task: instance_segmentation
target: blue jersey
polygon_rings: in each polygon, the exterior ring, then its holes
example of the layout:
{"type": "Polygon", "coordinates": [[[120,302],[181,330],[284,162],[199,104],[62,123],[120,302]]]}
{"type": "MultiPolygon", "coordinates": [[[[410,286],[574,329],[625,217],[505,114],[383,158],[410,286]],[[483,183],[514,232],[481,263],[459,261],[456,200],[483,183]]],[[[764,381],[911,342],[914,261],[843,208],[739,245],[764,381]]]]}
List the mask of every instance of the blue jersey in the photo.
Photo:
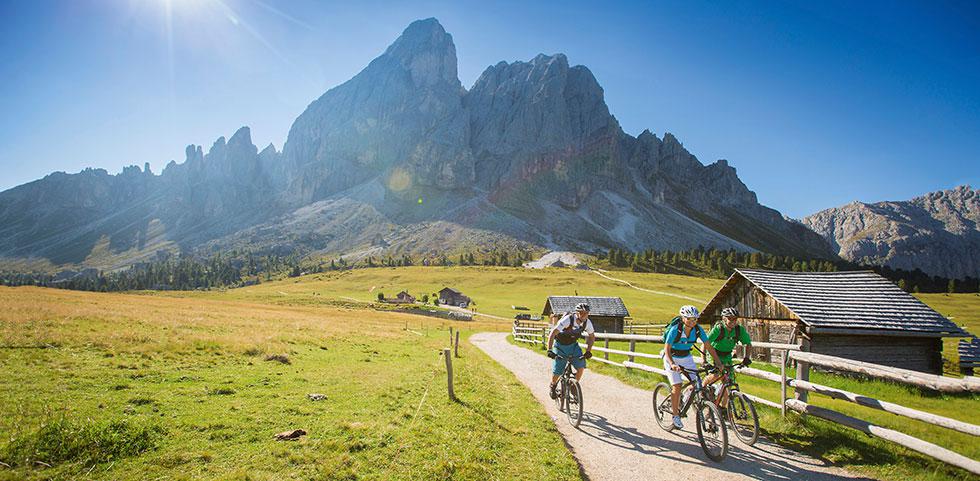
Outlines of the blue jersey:
{"type": "Polygon", "coordinates": [[[699,338],[703,342],[708,342],[707,335],[701,327],[697,325],[693,327],[688,335],[684,337],[683,323],[678,323],[667,330],[664,335],[665,343],[671,347],[673,351],[690,351],[699,338]],[[677,335],[680,328],[680,336],[677,335]]]}

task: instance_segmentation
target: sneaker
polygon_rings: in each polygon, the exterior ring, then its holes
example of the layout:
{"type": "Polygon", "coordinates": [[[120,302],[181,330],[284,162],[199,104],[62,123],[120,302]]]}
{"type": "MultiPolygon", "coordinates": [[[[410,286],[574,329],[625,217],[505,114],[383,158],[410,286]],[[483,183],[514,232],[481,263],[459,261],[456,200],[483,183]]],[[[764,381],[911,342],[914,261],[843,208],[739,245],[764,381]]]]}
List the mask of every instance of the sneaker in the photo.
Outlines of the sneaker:
{"type": "Polygon", "coordinates": [[[558,395],[557,388],[557,384],[551,384],[550,386],[550,390],[549,394],[551,399],[557,399],[558,395]]]}
{"type": "Polygon", "coordinates": [[[680,416],[673,416],[673,426],[678,429],[683,429],[683,424],[680,416]]]}

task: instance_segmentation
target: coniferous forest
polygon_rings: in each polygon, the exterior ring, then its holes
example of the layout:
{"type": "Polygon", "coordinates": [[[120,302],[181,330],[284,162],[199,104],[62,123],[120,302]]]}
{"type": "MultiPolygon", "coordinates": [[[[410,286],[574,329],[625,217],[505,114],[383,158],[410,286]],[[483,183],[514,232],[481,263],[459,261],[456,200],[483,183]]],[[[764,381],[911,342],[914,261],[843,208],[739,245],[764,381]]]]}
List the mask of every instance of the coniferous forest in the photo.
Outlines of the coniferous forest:
{"type": "MultiPolygon", "coordinates": [[[[235,251],[206,258],[180,257],[138,264],[127,269],[108,272],[89,268],[79,272],[46,273],[0,272],[0,285],[15,286],[29,285],[91,291],[166,290],[185,290],[242,287],[284,277],[295,277],[306,274],[360,268],[413,266],[490,266],[519,267],[535,257],[530,251],[485,251],[414,258],[408,255],[364,258],[352,262],[342,258],[313,260],[295,255],[284,256],[235,251]]],[[[827,272],[848,270],[871,269],[894,282],[907,292],[940,293],[976,293],[980,287],[977,278],[951,279],[928,275],[919,270],[909,271],[878,266],[866,266],[841,260],[805,259],[759,252],[743,252],[700,247],[684,251],[646,250],[638,252],[616,249],[595,253],[595,266],[604,269],[726,278],[737,268],[752,268],[804,272],[827,272]]]]}

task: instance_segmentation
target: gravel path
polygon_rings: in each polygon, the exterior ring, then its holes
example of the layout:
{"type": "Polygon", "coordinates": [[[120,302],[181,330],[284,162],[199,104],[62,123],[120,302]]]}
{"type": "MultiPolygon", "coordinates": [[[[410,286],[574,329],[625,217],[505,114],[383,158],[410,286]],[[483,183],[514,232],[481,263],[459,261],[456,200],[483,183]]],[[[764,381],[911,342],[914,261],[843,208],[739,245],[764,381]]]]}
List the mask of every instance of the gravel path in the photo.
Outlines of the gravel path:
{"type": "Polygon", "coordinates": [[[545,356],[508,343],[505,333],[477,333],[469,341],[516,375],[532,392],[555,422],[587,478],[591,480],[662,480],[667,481],[690,480],[812,480],[816,481],[865,479],[806,456],[780,447],[760,438],[754,447],[746,446],[731,435],[729,453],[724,462],[716,463],[707,459],[699,444],[693,428],[693,418],[685,420],[685,430],[666,433],[656,424],[651,411],[651,393],[625,384],[614,378],[588,371],[583,379],[583,393],[585,414],[579,429],[574,429],[547,394],[551,361],[545,356]]]}

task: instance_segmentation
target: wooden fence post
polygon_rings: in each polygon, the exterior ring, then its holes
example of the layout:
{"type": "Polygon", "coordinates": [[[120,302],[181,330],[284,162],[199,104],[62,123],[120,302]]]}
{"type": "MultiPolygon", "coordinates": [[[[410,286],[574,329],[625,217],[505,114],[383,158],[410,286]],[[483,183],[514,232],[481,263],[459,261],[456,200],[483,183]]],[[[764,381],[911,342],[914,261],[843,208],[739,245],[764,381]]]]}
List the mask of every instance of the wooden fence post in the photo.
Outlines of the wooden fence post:
{"type": "MultiPolygon", "coordinates": [[[[607,338],[605,339],[604,340],[604,347],[605,349],[609,349],[609,339],[607,338]]],[[[607,361],[609,359],[609,355],[608,351],[606,352],[604,352],[604,357],[607,361]]]]}
{"type": "Polygon", "coordinates": [[[452,401],[456,399],[455,397],[453,385],[453,373],[452,360],[451,353],[449,348],[445,348],[443,351],[443,357],[445,358],[445,362],[447,370],[448,394],[450,400],[452,401]]]}
{"type": "MultiPolygon", "coordinates": [[[[809,381],[810,364],[807,362],[797,361],[796,374],[795,379],[801,381],[809,381]]],[[[808,392],[798,388],[795,391],[795,399],[805,403],[808,401],[808,392]]],[[[804,338],[801,343],[801,351],[809,351],[810,344],[808,339],[804,338]]]]}
{"type": "Polygon", "coordinates": [[[546,327],[542,327],[542,340],[541,344],[542,350],[547,350],[547,329],[546,327]]]}
{"type": "Polygon", "coordinates": [[[781,398],[780,402],[781,410],[781,414],[784,418],[786,415],[786,405],[787,383],[787,378],[786,371],[788,359],[788,353],[785,349],[782,354],[781,371],[781,398]]]}
{"type": "Polygon", "coordinates": [[[457,330],[455,334],[454,349],[454,353],[455,357],[459,357],[458,351],[459,343],[459,330],[457,330]]]}
{"type": "MultiPolygon", "coordinates": [[[[632,339],[629,342],[629,352],[631,353],[635,352],[635,349],[636,341],[632,339]]],[[[629,355],[628,357],[628,361],[632,363],[635,359],[634,355],[629,355]]],[[[628,371],[631,368],[627,368],[628,371]]]]}

